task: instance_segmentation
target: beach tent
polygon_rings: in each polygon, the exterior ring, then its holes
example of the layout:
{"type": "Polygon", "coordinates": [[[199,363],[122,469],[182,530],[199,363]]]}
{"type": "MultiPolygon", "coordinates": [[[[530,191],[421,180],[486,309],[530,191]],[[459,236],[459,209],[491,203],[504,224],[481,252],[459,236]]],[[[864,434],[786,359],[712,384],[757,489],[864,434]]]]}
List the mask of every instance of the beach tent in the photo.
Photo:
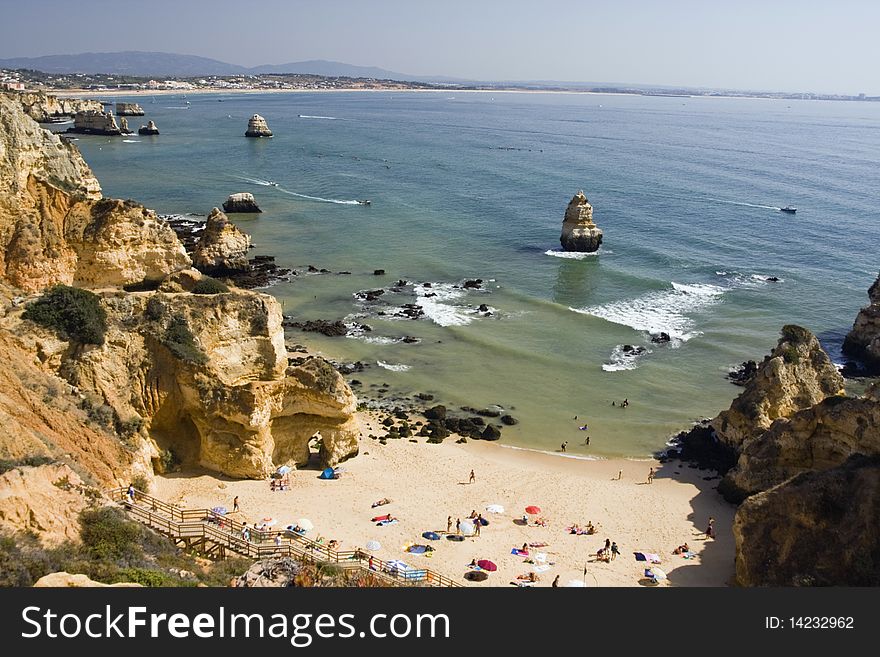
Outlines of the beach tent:
{"type": "Polygon", "coordinates": [[[493,562],[489,560],[480,560],[476,563],[481,569],[486,571],[493,572],[497,570],[497,565],[493,562]]]}
{"type": "Polygon", "coordinates": [[[375,551],[381,549],[381,545],[377,540],[371,540],[366,543],[366,549],[370,551],[375,551]]]}
{"type": "Polygon", "coordinates": [[[498,514],[503,513],[505,509],[502,505],[498,504],[491,504],[486,507],[486,511],[490,513],[494,513],[498,514]]]}
{"type": "Polygon", "coordinates": [[[335,472],[333,468],[327,467],[329,468],[325,468],[319,476],[320,479],[324,479],[326,480],[331,479],[335,479],[335,472]]]}
{"type": "Polygon", "coordinates": [[[422,537],[427,539],[430,540],[439,540],[441,536],[437,533],[432,531],[427,531],[422,534],[422,537]]]}

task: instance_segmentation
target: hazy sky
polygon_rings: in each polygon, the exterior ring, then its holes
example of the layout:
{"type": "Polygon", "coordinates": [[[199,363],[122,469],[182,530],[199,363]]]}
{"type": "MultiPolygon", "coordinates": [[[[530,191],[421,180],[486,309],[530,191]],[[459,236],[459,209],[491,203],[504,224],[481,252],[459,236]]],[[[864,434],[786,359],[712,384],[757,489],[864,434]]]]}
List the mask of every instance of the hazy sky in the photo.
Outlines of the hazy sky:
{"type": "Polygon", "coordinates": [[[638,83],[755,89],[880,94],[880,1],[874,0],[527,0],[321,0],[73,0],[0,0],[0,58],[95,51],[148,50],[194,54],[248,66],[314,59],[327,59],[421,75],[444,75],[485,80],[551,80],[638,83]]]}

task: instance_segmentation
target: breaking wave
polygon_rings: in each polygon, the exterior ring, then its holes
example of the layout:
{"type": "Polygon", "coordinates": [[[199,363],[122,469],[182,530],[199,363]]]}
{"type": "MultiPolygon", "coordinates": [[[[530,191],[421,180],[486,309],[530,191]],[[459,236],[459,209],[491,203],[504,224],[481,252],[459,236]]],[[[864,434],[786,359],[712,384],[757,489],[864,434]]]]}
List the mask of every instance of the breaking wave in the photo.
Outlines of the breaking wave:
{"type": "Polygon", "coordinates": [[[625,345],[617,345],[612,351],[608,362],[602,364],[602,370],[610,372],[632,370],[638,368],[640,357],[653,352],[643,347],[630,345],[630,350],[625,349],[625,345]]]}
{"type": "Polygon", "coordinates": [[[466,290],[447,283],[432,283],[431,287],[426,287],[422,285],[417,285],[414,290],[419,304],[427,317],[436,324],[440,326],[461,326],[469,324],[473,321],[472,309],[450,304],[466,295],[466,290]]]}
{"type": "Polygon", "coordinates": [[[548,250],[544,252],[544,255],[567,259],[574,259],[581,260],[601,255],[611,254],[613,252],[609,250],[604,250],[600,248],[600,249],[594,252],[574,252],[558,250],[548,250]]]}
{"type": "Polygon", "coordinates": [[[403,364],[390,364],[383,361],[377,361],[377,364],[381,367],[388,370],[396,372],[404,372],[410,370],[411,366],[403,364]]]}

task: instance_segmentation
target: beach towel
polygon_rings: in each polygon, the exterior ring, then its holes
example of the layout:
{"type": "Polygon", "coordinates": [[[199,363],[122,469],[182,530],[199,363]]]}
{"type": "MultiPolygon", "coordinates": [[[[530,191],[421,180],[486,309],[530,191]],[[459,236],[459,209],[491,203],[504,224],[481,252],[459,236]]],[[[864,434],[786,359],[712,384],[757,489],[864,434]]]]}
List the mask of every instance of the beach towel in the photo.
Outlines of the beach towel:
{"type": "Polygon", "coordinates": [[[512,555],[521,556],[529,556],[529,552],[527,551],[522,550],[520,549],[514,548],[510,551],[512,555]]]}
{"type": "Polygon", "coordinates": [[[541,573],[546,571],[550,569],[552,567],[549,565],[537,565],[533,567],[533,569],[536,573],[541,573]]]}
{"type": "Polygon", "coordinates": [[[389,520],[391,517],[390,513],[385,515],[379,516],[371,518],[372,522],[377,522],[385,520],[389,520]]]}
{"type": "Polygon", "coordinates": [[[545,542],[530,542],[528,545],[531,547],[539,548],[540,547],[545,547],[549,546],[549,543],[545,542]]]}
{"type": "Polygon", "coordinates": [[[537,553],[535,557],[535,560],[539,562],[546,562],[547,558],[547,554],[542,552],[541,553],[537,553]]]}
{"type": "Polygon", "coordinates": [[[375,524],[378,526],[383,526],[396,523],[399,521],[396,519],[386,519],[380,521],[375,524]]]}

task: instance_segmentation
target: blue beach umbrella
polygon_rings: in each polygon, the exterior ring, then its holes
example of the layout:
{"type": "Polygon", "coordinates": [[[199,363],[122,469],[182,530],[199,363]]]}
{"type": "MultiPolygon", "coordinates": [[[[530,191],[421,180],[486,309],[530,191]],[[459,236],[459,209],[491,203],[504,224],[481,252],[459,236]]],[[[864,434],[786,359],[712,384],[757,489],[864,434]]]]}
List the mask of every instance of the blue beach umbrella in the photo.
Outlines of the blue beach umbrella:
{"type": "Polygon", "coordinates": [[[441,536],[437,533],[432,531],[427,531],[422,534],[422,537],[427,539],[430,540],[439,540],[441,536]]]}

